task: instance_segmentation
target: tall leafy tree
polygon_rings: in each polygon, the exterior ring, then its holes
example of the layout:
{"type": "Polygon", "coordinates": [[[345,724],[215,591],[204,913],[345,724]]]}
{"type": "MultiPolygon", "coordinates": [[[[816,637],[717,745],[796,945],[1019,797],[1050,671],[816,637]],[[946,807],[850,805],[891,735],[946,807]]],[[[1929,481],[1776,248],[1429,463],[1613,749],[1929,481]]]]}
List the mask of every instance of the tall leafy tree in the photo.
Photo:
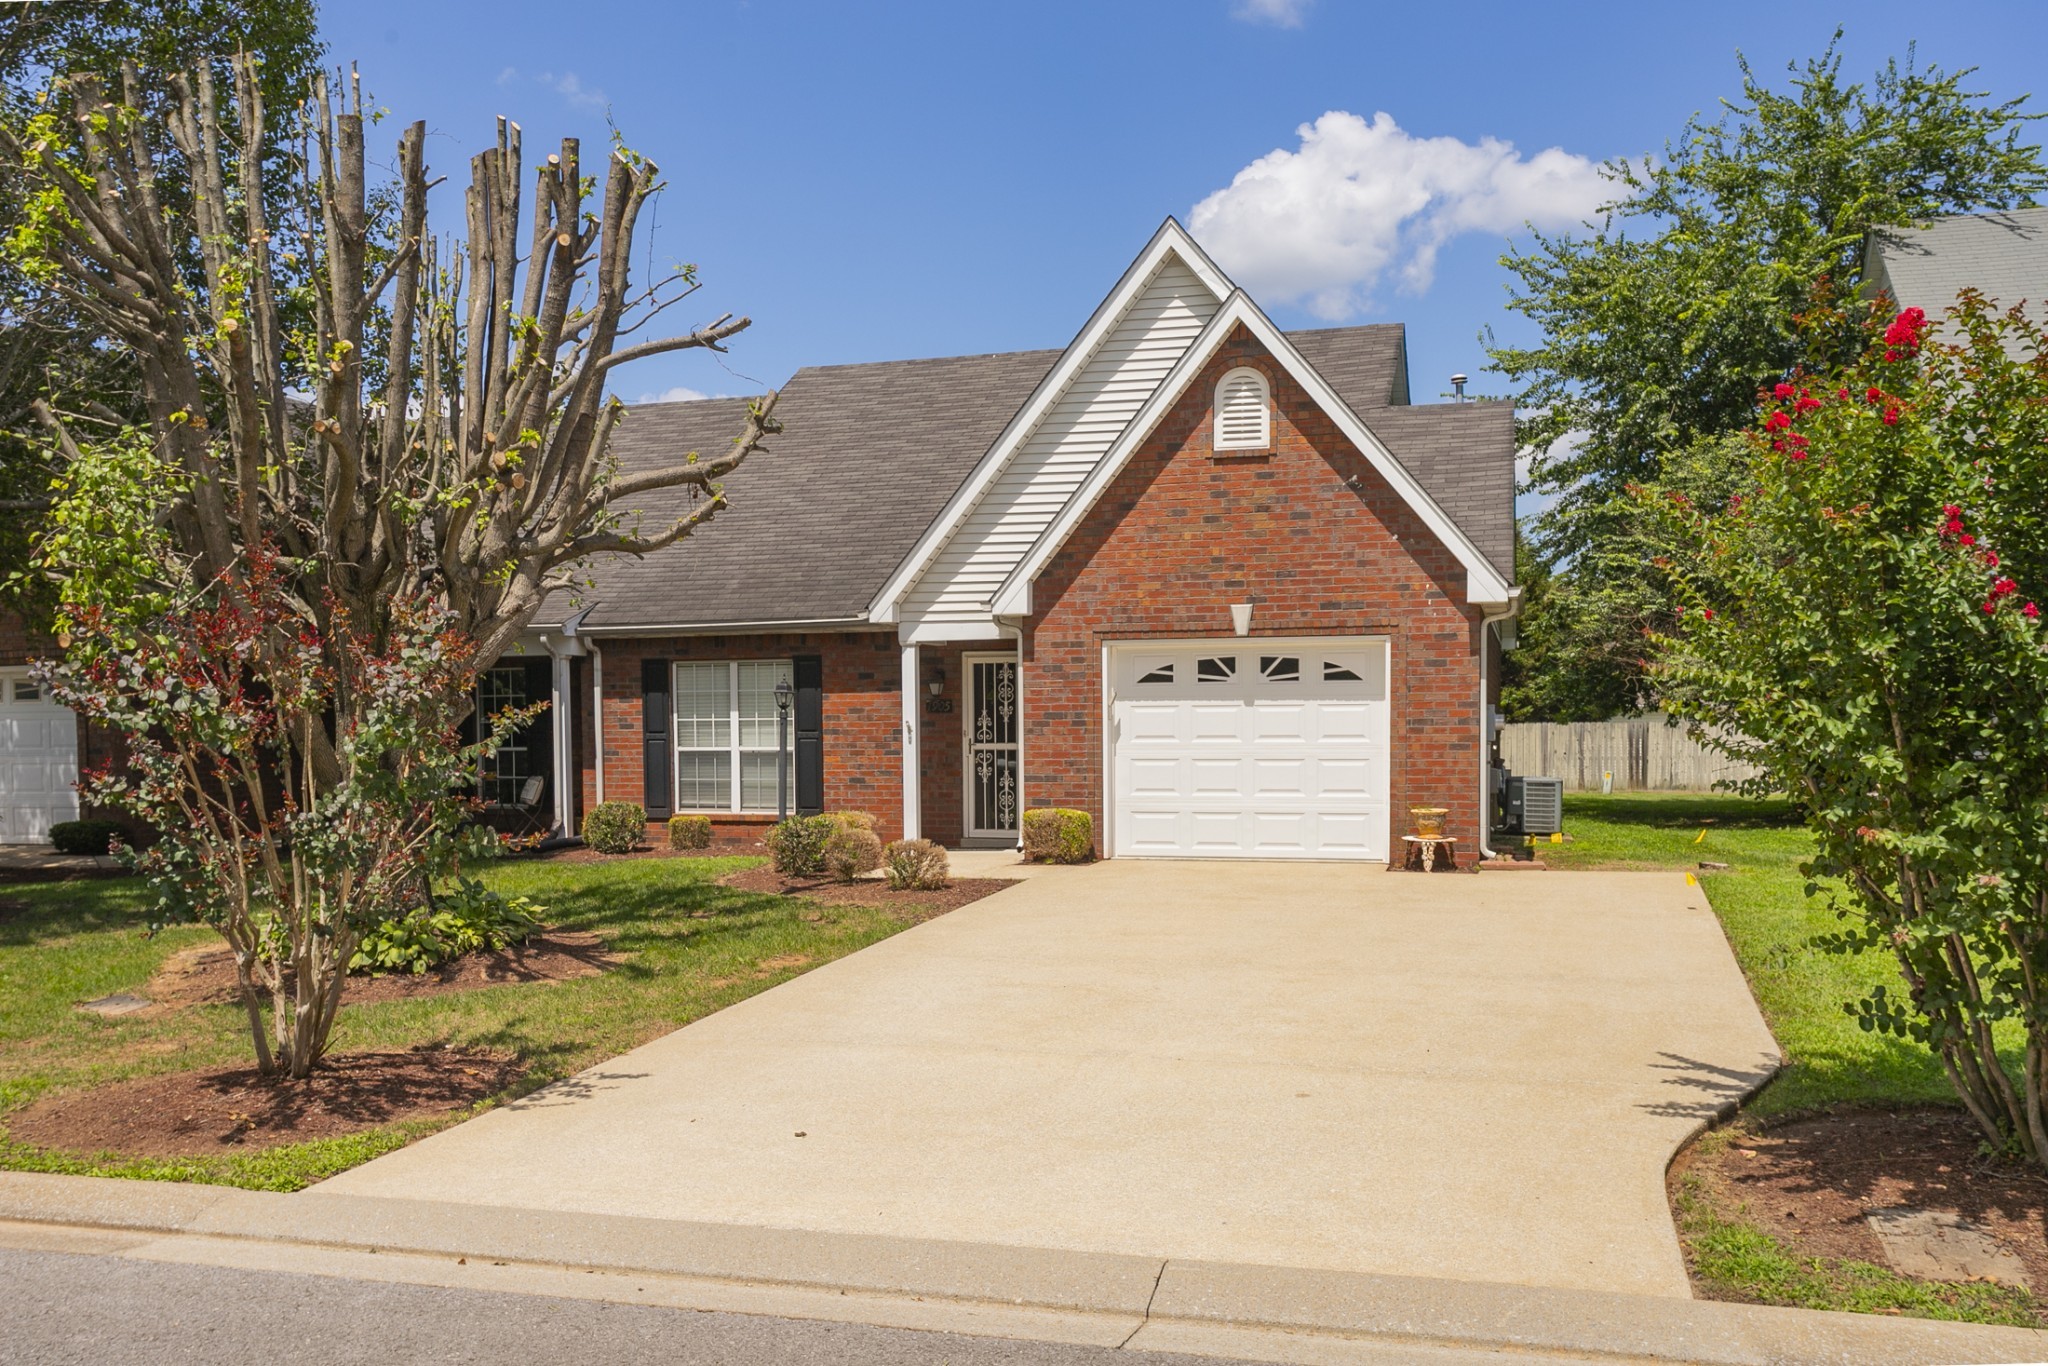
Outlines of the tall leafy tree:
{"type": "MultiPolygon", "coordinates": [[[[258,58],[259,83],[272,108],[286,108],[303,94],[323,55],[314,0],[104,0],[100,3],[16,4],[0,17],[0,114],[19,122],[34,116],[57,73],[89,74],[117,87],[124,59],[150,70],[184,70],[204,59],[246,51],[258,58]]],[[[55,473],[47,429],[35,412],[38,401],[72,421],[107,434],[144,419],[141,378],[132,352],[107,344],[100,328],[59,294],[36,281],[7,253],[0,253],[0,587],[1,600],[41,618],[48,606],[40,577],[21,574],[33,539],[46,525],[48,488],[55,473]]],[[[138,93],[150,115],[140,130],[160,157],[174,156],[168,106],[160,90],[145,86],[138,93]]],[[[14,234],[24,223],[26,178],[0,175],[0,239],[14,234]]],[[[265,140],[265,156],[285,155],[285,123],[274,121],[265,140]]],[[[204,273],[196,253],[182,263],[195,285],[204,273]]],[[[162,192],[182,207],[183,186],[166,184],[162,192]]]]}
{"type": "MultiPolygon", "coordinates": [[[[1970,85],[1974,68],[1951,72],[1891,61],[1867,84],[1843,79],[1838,33],[1823,54],[1791,67],[1787,88],[1773,89],[1741,60],[1742,93],[1710,120],[1695,116],[1659,157],[1608,165],[1616,195],[1602,222],[1581,234],[1543,236],[1502,259],[1515,278],[1510,306],[1539,325],[1542,339],[1528,347],[1490,345],[1494,365],[1519,387],[1523,441],[1536,452],[1529,486],[1554,498],[1527,531],[1555,576],[1523,632],[1549,648],[1510,665],[1517,698],[1643,703],[1642,634],[1669,620],[1670,591],[1653,567],[1655,531],[1626,496],[1633,484],[1672,484],[1694,494],[1726,481],[1725,437],[1750,422],[1759,392],[1798,373],[1830,371],[1852,359],[1858,339],[1839,328],[1801,328],[1800,317],[1838,312],[1862,290],[1866,233],[1942,215],[2030,205],[2048,181],[2039,147],[2029,144],[2025,97],[2000,101],[1970,85]],[[1536,672],[1553,666],[1600,671],[1600,679],[1540,680],[1536,672]]],[[[1571,705],[1549,719],[1593,719],[1571,705]]]]}

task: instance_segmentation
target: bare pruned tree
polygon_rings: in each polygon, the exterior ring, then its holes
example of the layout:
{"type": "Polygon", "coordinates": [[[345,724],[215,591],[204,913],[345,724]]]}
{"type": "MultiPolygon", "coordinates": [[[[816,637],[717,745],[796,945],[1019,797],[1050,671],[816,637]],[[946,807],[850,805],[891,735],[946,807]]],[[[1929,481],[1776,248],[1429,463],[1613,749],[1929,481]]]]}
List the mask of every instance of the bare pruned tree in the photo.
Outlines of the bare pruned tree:
{"type": "MultiPolygon", "coordinates": [[[[0,150],[23,178],[25,211],[9,249],[29,275],[137,358],[155,458],[173,474],[151,514],[187,587],[237,595],[257,564],[267,589],[282,572],[285,604],[267,646],[277,657],[392,640],[429,611],[461,640],[472,669],[486,666],[511,645],[579,562],[597,553],[651,554],[681,539],[721,510],[721,480],[777,431],[774,393],[756,402],[726,448],[622,473],[608,450],[625,408],[605,391],[612,372],[631,361],[690,348],[718,350],[750,321],[728,315],[681,334],[655,335],[649,325],[698,289],[691,266],[641,281],[634,263],[638,217],[659,184],[656,166],[622,147],[606,157],[601,195],[572,138],[527,176],[518,126],[500,119],[495,144],[472,158],[460,238],[431,233],[424,123],[404,128],[389,181],[372,184],[365,162],[366,119],[359,81],[317,82],[286,116],[298,154],[279,156],[253,61],[243,58],[151,83],[130,64],[115,95],[91,75],[60,80],[39,108],[0,127],[0,150]],[[613,512],[624,498],[680,485],[694,492],[674,522],[641,530],[613,512]],[[145,112],[168,106],[175,158],[145,133],[145,112]]],[[[273,989],[284,1066],[300,1076],[325,1045],[325,1030],[285,1029],[291,1010],[331,1019],[332,999],[305,991],[345,965],[354,933],[311,902],[324,894],[291,860],[285,817],[314,811],[361,779],[362,754],[347,743],[377,702],[338,689],[289,725],[280,801],[250,783],[221,809],[246,809],[264,885],[223,885],[223,899],[264,902],[294,928],[273,948],[271,969],[243,979],[273,989]],[[296,1007],[282,984],[297,972],[296,1007]]],[[[59,460],[77,461],[89,438],[46,407],[45,421],[59,460]]]]}

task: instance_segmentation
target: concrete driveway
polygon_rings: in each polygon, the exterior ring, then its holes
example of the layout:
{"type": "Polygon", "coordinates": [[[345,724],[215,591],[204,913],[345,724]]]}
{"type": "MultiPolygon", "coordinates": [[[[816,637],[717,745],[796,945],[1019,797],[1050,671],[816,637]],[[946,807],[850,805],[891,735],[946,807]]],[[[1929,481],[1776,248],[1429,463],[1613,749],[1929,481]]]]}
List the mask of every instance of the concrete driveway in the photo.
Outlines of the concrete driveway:
{"type": "Polygon", "coordinates": [[[1705,1118],[1767,1077],[1779,1055],[1703,896],[1677,873],[1538,873],[1424,877],[1343,866],[1121,861],[1052,871],[787,983],[556,1086],[328,1181],[299,1199],[330,1192],[1682,1296],[1690,1294],[1662,1188],[1668,1156],[1705,1118]]]}

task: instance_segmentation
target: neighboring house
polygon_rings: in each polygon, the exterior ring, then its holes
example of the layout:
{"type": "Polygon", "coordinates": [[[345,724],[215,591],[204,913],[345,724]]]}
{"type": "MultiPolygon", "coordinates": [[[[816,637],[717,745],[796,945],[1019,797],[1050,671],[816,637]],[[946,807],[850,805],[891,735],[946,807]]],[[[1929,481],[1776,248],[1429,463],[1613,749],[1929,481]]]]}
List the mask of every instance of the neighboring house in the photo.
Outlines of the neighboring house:
{"type": "Polygon", "coordinates": [[[31,677],[30,662],[53,654],[53,642],[31,631],[16,612],[0,609],[0,844],[47,844],[50,825],[79,817],[77,787],[82,755],[86,763],[105,762],[117,752],[117,738],[94,727],[88,727],[48,697],[47,691],[31,677]]]}
{"type": "Polygon", "coordinates": [[[2048,208],[2030,208],[1978,215],[1939,217],[1917,228],[1874,231],[1866,239],[1864,275],[1869,294],[1886,293],[1901,308],[1918,307],[1937,320],[1954,304],[1964,288],[1973,288],[2004,307],[2027,303],[2036,322],[2048,321],[2048,233],[2048,208]]]}
{"type": "MultiPolygon", "coordinates": [[[[1463,850],[1476,848],[1483,825],[1502,622],[1515,612],[1512,407],[1501,403],[1411,405],[1402,327],[1379,325],[1283,333],[1169,220],[1065,349],[804,369],[781,392],[786,434],[727,481],[731,508],[675,550],[597,563],[485,685],[504,698],[551,696],[552,718],[494,768],[506,791],[539,774],[562,827],[599,799],[641,802],[653,821],[678,811],[709,812],[726,837],[756,837],[777,808],[776,683],[794,684],[792,809],[866,809],[883,835],[1011,844],[1025,807],[1068,806],[1091,812],[1101,854],[1388,860],[1415,804],[1444,806],[1463,850]]],[[[635,406],[613,445],[625,469],[717,450],[740,428],[744,398],[635,406]]],[[[635,502],[646,526],[664,525],[684,504],[675,493],[635,502]]]]}

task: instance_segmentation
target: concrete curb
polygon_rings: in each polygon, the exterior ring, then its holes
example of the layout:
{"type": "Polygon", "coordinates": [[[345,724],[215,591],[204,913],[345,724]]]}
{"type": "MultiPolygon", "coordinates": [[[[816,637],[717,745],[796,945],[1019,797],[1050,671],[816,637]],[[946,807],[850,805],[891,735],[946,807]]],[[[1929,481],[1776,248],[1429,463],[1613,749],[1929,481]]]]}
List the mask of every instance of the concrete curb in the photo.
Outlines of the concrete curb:
{"type": "Polygon", "coordinates": [[[1138,1326],[1126,1345],[1280,1361],[1379,1360],[1392,1347],[1430,1353],[1515,1351],[1534,1357],[1801,1366],[1828,1363],[2024,1362],[2048,1360],[2048,1332],[1585,1291],[636,1218],[306,1192],[290,1196],[190,1185],[0,1171],[0,1221],[153,1233],[205,1243],[274,1245],[487,1260],[526,1266],[826,1292],[795,1315],[897,1322],[878,1306],[916,1300],[928,1317],[951,1302],[961,1313],[960,1332],[987,1305],[1129,1320],[1138,1326]]]}

